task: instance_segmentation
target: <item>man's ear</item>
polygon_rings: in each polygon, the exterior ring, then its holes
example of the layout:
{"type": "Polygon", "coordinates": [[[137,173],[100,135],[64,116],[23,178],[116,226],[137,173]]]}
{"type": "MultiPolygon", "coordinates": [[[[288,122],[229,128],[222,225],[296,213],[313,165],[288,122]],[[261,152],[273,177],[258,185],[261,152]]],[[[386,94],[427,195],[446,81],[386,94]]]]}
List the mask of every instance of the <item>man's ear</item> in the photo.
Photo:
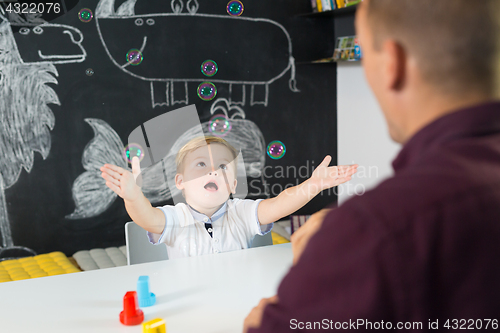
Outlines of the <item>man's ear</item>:
{"type": "Polygon", "coordinates": [[[182,190],[184,189],[183,180],[183,175],[178,173],[175,177],[175,184],[177,188],[177,189],[182,190]]]}
{"type": "Polygon", "coordinates": [[[394,40],[390,39],[385,41],[383,45],[383,50],[385,61],[384,67],[385,75],[385,83],[387,88],[394,91],[398,91],[402,90],[407,82],[407,76],[408,54],[404,47],[399,43],[394,40]]]}

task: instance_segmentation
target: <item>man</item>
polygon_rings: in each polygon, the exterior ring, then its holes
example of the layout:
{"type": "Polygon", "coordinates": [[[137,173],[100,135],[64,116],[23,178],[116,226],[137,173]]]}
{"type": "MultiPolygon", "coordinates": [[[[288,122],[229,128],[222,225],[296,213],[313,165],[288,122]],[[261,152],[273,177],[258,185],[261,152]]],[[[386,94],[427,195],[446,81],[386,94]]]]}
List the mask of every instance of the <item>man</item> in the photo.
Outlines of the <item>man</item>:
{"type": "Polygon", "coordinates": [[[350,200],[337,209],[314,216],[293,239],[295,263],[279,287],[277,296],[262,301],[245,319],[245,331],[252,333],[302,331],[318,331],[326,329],[379,329],[442,330],[466,328],[499,329],[500,305],[500,124],[499,82],[500,0],[365,0],[357,10],[356,28],[364,53],[363,65],[367,79],[383,110],[392,139],[404,145],[393,165],[396,175],[363,195],[350,200]]]}

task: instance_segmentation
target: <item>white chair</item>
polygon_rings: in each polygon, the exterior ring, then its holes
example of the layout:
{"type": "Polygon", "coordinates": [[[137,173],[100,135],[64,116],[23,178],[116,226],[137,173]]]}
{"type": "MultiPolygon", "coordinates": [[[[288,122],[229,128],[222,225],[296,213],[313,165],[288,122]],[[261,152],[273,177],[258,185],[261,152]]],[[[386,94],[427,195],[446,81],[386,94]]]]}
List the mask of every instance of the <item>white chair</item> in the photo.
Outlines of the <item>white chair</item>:
{"type": "Polygon", "coordinates": [[[168,259],[167,249],[165,244],[154,245],[149,242],[146,231],[134,222],[127,222],[125,225],[125,231],[127,255],[127,264],[130,265],[151,262],[164,260],[168,259]]]}
{"type": "Polygon", "coordinates": [[[252,246],[250,247],[254,248],[264,246],[273,245],[273,242],[271,232],[268,232],[267,234],[260,236],[262,235],[256,235],[252,243],[252,246]]]}
{"type": "MultiPolygon", "coordinates": [[[[127,222],[125,225],[125,231],[127,255],[127,264],[130,265],[151,262],[164,260],[168,259],[166,244],[154,245],[149,242],[146,232],[143,228],[133,222],[127,222]]],[[[258,235],[253,239],[252,248],[270,245],[272,245],[272,239],[271,232],[270,232],[262,236],[258,235]]]]}

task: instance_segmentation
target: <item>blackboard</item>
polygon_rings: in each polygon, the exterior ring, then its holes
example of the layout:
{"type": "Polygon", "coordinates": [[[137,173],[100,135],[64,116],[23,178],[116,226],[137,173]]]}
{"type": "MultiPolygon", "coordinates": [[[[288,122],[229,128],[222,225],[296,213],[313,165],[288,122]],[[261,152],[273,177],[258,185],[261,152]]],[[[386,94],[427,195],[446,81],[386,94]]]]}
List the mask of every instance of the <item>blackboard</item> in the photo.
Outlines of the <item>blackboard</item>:
{"type": "MultiPolygon", "coordinates": [[[[239,18],[227,15],[225,0],[124,1],[84,0],[59,2],[63,5],[60,14],[26,15],[10,15],[4,11],[1,18],[0,65],[2,97],[0,147],[0,215],[2,246],[23,246],[40,253],[62,251],[68,255],[83,249],[124,245],[124,224],[129,221],[123,202],[104,187],[98,167],[104,163],[119,160],[130,133],[140,125],[167,112],[195,104],[201,123],[210,120],[215,105],[222,105],[230,114],[243,110],[245,125],[257,127],[264,145],[274,140],[281,140],[286,146],[286,156],[276,160],[269,158],[263,149],[257,152],[260,171],[248,178],[249,198],[253,199],[276,195],[285,188],[303,182],[328,153],[336,164],[336,65],[301,65],[300,62],[330,56],[333,30],[328,21],[300,18],[296,15],[312,10],[308,0],[244,0],[244,12],[239,18]],[[203,101],[196,95],[197,87],[203,81],[212,81],[217,87],[217,97],[211,101],[203,101]],[[213,78],[207,78],[200,71],[201,62],[211,58],[218,63],[219,71],[213,78]],[[144,58],[139,66],[127,66],[126,53],[133,48],[142,50],[144,58]],[[82,8],[89,8],[94,15],[90,22],[82,22],[77,15],[82,8]]],[[[317,197],[297,213],[310,214],[334,202],[337,198],[330,190],[317,197]]],[[[171,199],[156,192],[155,205],[172,204],[171,199]]]]}

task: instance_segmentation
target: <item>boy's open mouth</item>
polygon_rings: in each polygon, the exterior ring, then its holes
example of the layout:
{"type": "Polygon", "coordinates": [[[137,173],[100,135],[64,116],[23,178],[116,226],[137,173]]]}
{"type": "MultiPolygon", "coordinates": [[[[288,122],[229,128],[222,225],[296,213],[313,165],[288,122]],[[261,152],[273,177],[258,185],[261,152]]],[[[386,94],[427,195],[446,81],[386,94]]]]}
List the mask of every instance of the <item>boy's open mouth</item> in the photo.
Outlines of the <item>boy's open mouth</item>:
{"type": "Polygon", "coordinates": [[[218,186],[215,182],[211,181],[209,181],[204,187],[205,189],[209,191],[214,192],[218,190],[218,186]]]}

